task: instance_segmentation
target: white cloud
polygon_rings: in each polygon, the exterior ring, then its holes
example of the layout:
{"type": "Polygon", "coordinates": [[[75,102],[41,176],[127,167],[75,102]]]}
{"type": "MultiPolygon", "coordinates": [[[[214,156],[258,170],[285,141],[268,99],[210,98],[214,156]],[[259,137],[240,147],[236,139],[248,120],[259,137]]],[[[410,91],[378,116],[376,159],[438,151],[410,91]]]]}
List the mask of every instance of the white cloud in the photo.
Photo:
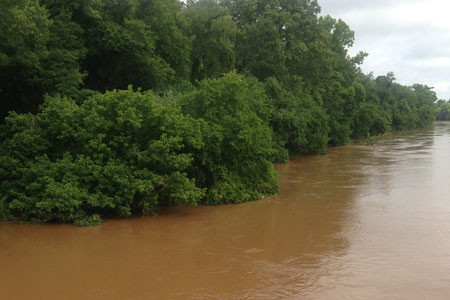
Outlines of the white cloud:
{"type": "Polygon", "coordinates": [[[399,0],[395,1],[389,0],[368,1],[354,0],[319,0],[323,15],[328,14],[335,18],[340,18],[346,22],[355,33],[355,43],[350,53],[356,53],[361,50],[370,53],[362,67],[365,72],[373,71],[375,75],[383,75],[390,71],[394,72],[398,82],[408,85],[419,83],[434,87],[439,98],[450,99],[450,22],[447,15],[450,10],[450,2],[442,0],[413,0],[407,1],[399,0]]]}

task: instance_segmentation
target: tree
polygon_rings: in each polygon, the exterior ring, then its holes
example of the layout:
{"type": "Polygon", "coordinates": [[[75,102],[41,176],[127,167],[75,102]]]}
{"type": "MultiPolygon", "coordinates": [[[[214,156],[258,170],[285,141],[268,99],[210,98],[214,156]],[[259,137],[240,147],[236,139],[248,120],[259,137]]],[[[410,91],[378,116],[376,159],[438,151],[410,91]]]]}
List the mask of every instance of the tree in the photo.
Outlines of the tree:
{"type": "Polygon", "coordinates": [[[194,154],[196,167],[193,171],[201,187],[206,188],[206,204],[237,203],[245,201],[258,199],[265,195],[269,195],[277,192],[277,184],[272,164],[270,160],[272,153],[272,134],[267,122],[269,114],[263,88],[260,84],[252,84],[236,73],[229,73],[220,78],[202,81],[196,90],[183,96],[181,103],[184,112],[203,122],[203,139],[205,146],[202,152],[194,154]]]}
{"type": "Polygon", "coordinates": [[[450,102],[442,100],[438,100],[440,101],[437,101],[437,107],[436,120],[441,121],[449,121],[450,119],[450,102]]]}
{"type": "Polygon", "coordinates": [[[279,79],[283,79],[286,75],[284,47],[282,40],[273,21],[265,17],[261,17],[258,22],[248,25],[243,32],[239,35],[239,42],[237,46],[238,63],[237,67],[239,71],[243,72],[247,71],[259,79],[262,80],[272,76],[279,79]]]}
{"type": "Polygon", "coordinates": [[[120,6],[108,1],[102,6],[93,6],[80,24],[86,31],[85,43],[88,50],[83,66],[87,72],[86,88],[102,91],[118,88],[124,89],[130,84],[145,90],[151,89],[164,90],[172,79],[174,72],[170,65],[157,55],[155,48],[156,38],[149,25],[135,17],[137,6],[136,1],[122,1],[120,6]]]}
{"type": "Polygon", "coordinates": [[[145,22],[153,33],[155,38],[155,51],[174,71],[174,75],[177,81],[186,80],[190,80],[191,64],[191,57],[192,37],[190,36],[189,21],[182,12],[183,2],[176,0],[140,0],[136,10],[136,18],[145,22]]]}
{"type": "Polygon", "coordinates": [[[276,151],[273,158],[274,162],[286,162],[290,156],[304,153],[313,154],[324,154],[328,143],[328,134],[327,117],[325,111],[314,102],[311,96],[303,92],[299,92],[294,94],[288,90],[283,88],[275,78],[271,77],[265,80],[265,89],[269,99],[271,116],[269,124],[272,128],[274,136],[273,138],[276,151]]]}
{"type": "Polygon", "coordinates": [[[194,37],[191,58],[192,63],[191,76],[192,81],[218,77],[225,73],[232,71],[235,67],[235,42],[237,30],[236,24],[232,19],[230,15],[213,0],[203,0],[193,3],[189,2],[188,6],[185,13],[187,18],[191,19],[191,30],[194,37]]]}
{"type": "Polygon", "coordinates": [[[178,107],[164,104],[164,100],[150,93],[133,92],[130,86],[129,90],[108,92],[86,99],[81,106],[66,98],[48,97],[38,113],[22,115],[13,113],[6,118],[0,137],[0,214],[9,219],[17,218],[23,221],[36,222],[59,221],[76,223],[80,225],[92,225],[101,221],[101,216],[113,214],[126,217],[133,212],[153,215],[160,205],[174,205],[182,203],[196,204],[204,195],[204,190],[196,186],[195,179],[187,176],[187,169],[191,167],[193,160],[191,153],[203,147],[200,123],[192,118],[181,114],[178,107]]]}
{"type": "Polygon", "coordinates": [[[45,6],[41,6],[37,1],[10,0],[0,2],[0,36],[4,37],[0,40],[0,95],[2,99],[0,110],[0,116],[4,117],[8,111],[27,112],[36,111],[45,93],[53,95],[57,94],[73,96],[78,94],[78,90],[82,83],[84,75],[80,69],[80,62],[86,53],[80,38],[82,31],[80,27],[70,21],[70,11],[61,11],[54,14],[49,12],[45,6]]]}

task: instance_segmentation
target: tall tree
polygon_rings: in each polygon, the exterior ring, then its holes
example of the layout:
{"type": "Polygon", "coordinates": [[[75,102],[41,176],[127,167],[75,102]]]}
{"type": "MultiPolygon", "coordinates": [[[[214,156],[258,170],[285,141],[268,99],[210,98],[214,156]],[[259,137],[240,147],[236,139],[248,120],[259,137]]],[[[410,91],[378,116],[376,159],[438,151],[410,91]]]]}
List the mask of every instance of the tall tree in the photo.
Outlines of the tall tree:
{"type": "Polygon", "coordinates": [[[218,77],[223,74],[234,70],[235,66],[235,42],[237,30],[236,24],[226,10],[220,7],[216,1],[212,0],[202,0],[197,2],[189,2],[185,13],[187,18],[191,19],[191,29],[194,37],[191,58],[192,63],[191,80],[194,81],[212,77],[218,77]]]}
{"type": "Polygon", "coordinates": [[[8,111],[13,110],[20,112],[36,111],[37,107],[42,101],[44,93],[53,94],[74,95],[82,83],[83,75],[78,64],[85,54],[82,42],[79,37],[82,33],[79,27],[69,21],[70,17],[69,13],[64,12],[54,15],[49,13],[45,6],[41,6],[38,1],[12,0],[0,2],[0,64],[0,96],[2,100],[0,107],[0,116],[5,116],[8,111]]]}
{"type": "Polygon", "coordinates": [[[140,0],[135,13],[136,18],[142,20],[149,26],[155,37],[155,51],[164,61],[168,63],[173,70],[177,80],[189,80],[190,76],[191,62],[190,57],[192,38],[190,35],[189,21],[182,12],[183,2],[176,0],[140,0]]]}

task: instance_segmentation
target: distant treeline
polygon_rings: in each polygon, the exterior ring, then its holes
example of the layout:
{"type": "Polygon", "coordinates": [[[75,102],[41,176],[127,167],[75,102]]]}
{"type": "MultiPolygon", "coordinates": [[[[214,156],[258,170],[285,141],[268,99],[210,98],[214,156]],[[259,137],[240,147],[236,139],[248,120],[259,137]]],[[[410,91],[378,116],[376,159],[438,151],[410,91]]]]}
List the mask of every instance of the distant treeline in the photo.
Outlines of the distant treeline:
{"type": "Polygon", "coordinates": [[[437,111],[436,120],[441,121],[450,121],[450,101],[439,100],[438,102],[437,100],[437,111]]]}
{"type": "Polygon", "coordinates": [[[350,141],[397,130],[413,129],[429,125],[436,118],[435,93],[425,85],[404,86],[396,83],[393,73],[377,77],[363,74],[359,67],[366,55],[362,52],[352,58],[347,52],[354,42],[354,34],[342,20],[319,16],[320,8],[315,0],[207,0],[182,2],[175,0],[2,0],[0,4],[0,198],[0,218],[34,222],[61,221],[89,225],[101,223],[101,216],[127,216],[133,213],[154,214],[160,205],[240,203],[276,193],[278,188],[272,162],[286,162],[290,156],[301,154],[324,154],[328,146],[342,145],[350,141]]]}

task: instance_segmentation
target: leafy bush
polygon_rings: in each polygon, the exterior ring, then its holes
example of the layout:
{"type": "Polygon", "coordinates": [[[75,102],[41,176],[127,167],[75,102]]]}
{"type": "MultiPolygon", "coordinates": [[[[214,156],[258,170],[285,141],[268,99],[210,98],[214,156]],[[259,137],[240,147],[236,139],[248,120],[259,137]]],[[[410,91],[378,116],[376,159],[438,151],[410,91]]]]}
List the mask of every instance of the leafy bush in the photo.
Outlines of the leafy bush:
{"type": "Polygon", "coordinates": [[[101,217],[97,214],[93,214],[95,215],[85,217],[85,218],[75,220],[74,223],[76,225],[82,227],[93,226],[100,225],[102,221],[101,217]]]}
{"type": "Polygon", "coordinates": [[[270,98],[270,109],[271,115],[270,122],[274,135],[274,147],[276,151],[272,159],[276,162],[286,162],[290,156],[296,155],[301,153],[316,154],[324,154],[326,149],[328,140],[328,133],[327,118],[324,110],[317,105],[308,94],[300,92],[295,95],[282,87],[275,78],[271,77],[265,80],[264,86],[267,94],[270,98]]]}
{"type": "Polygon", "coordinates": [[[182,114],[175,105],[163,105],[163,100],[150,93],[133,92],[131,88],[124,91],[114,91],[96,95],[79,105],[66,98],[48,97],[37,115],[20,115],[12,113],[6,118],[1,137],[0,164],[0,176],[1,212],[10,217],[32,222],[44,222],[54,220],[85,225],[98,223],[100,215],[111,214],[127,216],[136,211],[151,215],[159,205],[171,205],[183,203],[196,204],[204,195],[204,190],[195,185],[195,180],[187,176],[186,170],[191,166],[193,159],[191,152],[200,150],[203,146],[200,122],[182,114]]]}
{"type": "Polygon", "coordinates": [[[194,91],[185,95],[181,100],[183,110],[203,123],[202,133],[205,147],[194,154],[195,161],[193,173],[201,187],[206,188],[206,204],[236,203],[260,198],[264,195],[276,193],[278,187],[270,158],[273,152],[272,145],[272,133],[267,121],[269,114],[264,90],[261,84],[253,84],[241,76],[234,73],[230,73],[218,79],[212,79],[201,82],[199,87],[194,91]]]}
{"type": "Polygon", "coordinates": [[[390,123],[385,113],[382,108],[378,106],[371,103],[361,103],[360,107],[357,113],[354,123],[353,130],[353,137],[357,139],[361,138],[365,138],[369,136],[374,136],[378,135],[383,134],[390,131],[390,123]]]}
{"type": "Polygon", "coordinates": [[[186,94],[179,100],[170,93],[165,99],[149,93],[135,92],[131,89],[97,94],[83,101],[81,105],[70,99],[58,97],[47,97],[36,115],[11,113],[6,119],[0,138],[1,145],[0,156],[0,214],[5,218],[34,222],[60,221],[85,226],[100,224],[103,215],[128,216],[132,213],[153,214],[160,205],[195,204],[202,200],[207,204],[237,203],[257,199],[276,192],[278,187],[270,158],[273,153],[272,132],[268,122],[270,116],[263,85],[232,73],[221,78],[202,82],[198,88],[186,94]],[[182,114],[181,108],[189,114],[182,114]]]}

